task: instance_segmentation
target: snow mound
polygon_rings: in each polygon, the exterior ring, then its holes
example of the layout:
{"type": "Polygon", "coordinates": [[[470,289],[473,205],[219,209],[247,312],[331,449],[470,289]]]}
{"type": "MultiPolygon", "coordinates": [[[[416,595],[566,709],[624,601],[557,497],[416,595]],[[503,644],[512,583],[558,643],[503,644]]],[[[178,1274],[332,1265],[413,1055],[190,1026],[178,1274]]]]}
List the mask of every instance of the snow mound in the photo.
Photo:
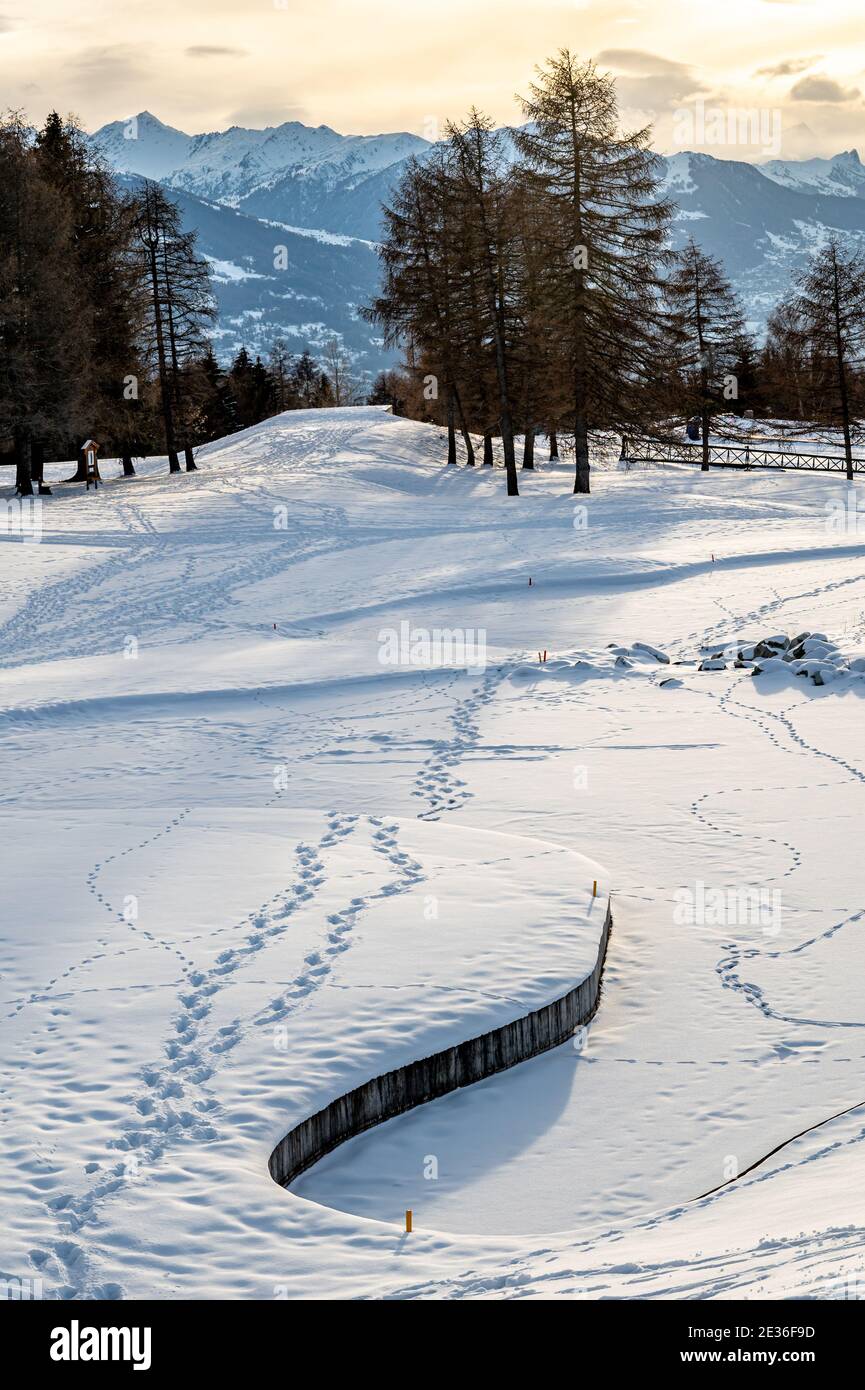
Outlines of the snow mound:
{"type": "Polygon", "coordinates": [[[603,650],[577,650],[565,656],[520,663],[510,673],[511,680],[519,682],[557,678],[604,677],[632,672],[637,675],[656,673],[659,667],[670,666],[670,658],[665,652],[649,643],[639,641],[628,645],[612,643],[603,650]]]}

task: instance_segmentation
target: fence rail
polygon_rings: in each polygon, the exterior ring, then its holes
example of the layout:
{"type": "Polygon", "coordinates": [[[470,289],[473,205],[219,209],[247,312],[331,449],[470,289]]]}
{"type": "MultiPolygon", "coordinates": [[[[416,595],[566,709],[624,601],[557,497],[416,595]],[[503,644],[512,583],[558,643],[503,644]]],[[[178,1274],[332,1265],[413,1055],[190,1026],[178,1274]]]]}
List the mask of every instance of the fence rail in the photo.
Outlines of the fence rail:
{"type": "MultiPolygon", "coordinates": [[[[710,444],[708,460],[710,466],[748,470],[759,468],[789,470],[839,472],[846,473],[847,461],[845,456],[807,453],[784,447],[776,449],[764,448],[747,443],[742,445],[710,444]]],[[[701,443],[688,444],[646,439],[625,439],[622,445],[622,459],[635,463],[681,462],[701,466],[703,461],[701,443]]],[[[853,473],[865,473],[865,458],[854,457],[852,463],[853,473]]]]}

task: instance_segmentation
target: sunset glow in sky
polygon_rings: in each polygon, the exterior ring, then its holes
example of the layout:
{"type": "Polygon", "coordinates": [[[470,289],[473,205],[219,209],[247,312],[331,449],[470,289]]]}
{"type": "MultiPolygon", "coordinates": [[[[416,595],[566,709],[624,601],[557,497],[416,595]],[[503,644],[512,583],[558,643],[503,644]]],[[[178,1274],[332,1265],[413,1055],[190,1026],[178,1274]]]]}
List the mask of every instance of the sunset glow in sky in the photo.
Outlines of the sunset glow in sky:
{"type": "MultiPolygon", "coordinates": [[[[240,124],[260,126],[295,119],[353,134],[404,129],[426,134],[429,121],[462,114],[473,102],[504,124],[518,118],[514,92],[525,90],[535,64],[564,45],[619,75],[620,102],[630,124],[654,120],[658,149],[675,149],[674,116],[690,103],[778,112],[786,158],[865,147],[865,17],[861,0],[523,0],[76,0],[0,0],[0,73],[4,105],[19,108],[37,122],[52,105],[78,114],[89,128],[145,109],[190,133],[240,124]]],[[[743,150],[738,157],[761,158],[760,150],[743,150]]]]}

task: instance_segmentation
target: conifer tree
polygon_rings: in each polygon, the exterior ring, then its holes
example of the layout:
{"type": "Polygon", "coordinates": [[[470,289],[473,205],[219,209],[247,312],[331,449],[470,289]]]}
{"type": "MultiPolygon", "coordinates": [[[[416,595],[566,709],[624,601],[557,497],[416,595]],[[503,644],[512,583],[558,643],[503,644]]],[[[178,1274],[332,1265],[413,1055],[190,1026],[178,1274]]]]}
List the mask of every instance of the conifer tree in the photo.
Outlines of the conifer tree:
{"type": "Polygon", "coordinates": [[[280,413],[297,406],[297,398],[293,382],[293,359],[283,338],[276,338],[271,345],[268,357],[268,366],[273,382],[273,389],[276,408],[280,413]]]}
{"type": "Polygon", "coordinates": [[[843,437],[847,479],[852,482],[854,475],[852,445],[856,408],[862,406],[861,372],[865,355],[865,256],[858,252],[845,252],[834,236],[826,244],[800,279],[794,303],[801,337],[807,343],[813,360],[824,365],[827,389],[824,402],[816,411],[827,423],[840,424],[843,437]]]}
{"type": "MultiPolygon", "coordinates": [[[[82,397],[86,405],[79,436],[92,436],[126,457],[125,472],[132,471],[129,453],[141,428],[140,396],[145,367],[139,348],[143,311],[140,277],[130,253],[134,228],[133,202],[121,194],[112,175],[75,121],[52,112],[37,135],[31,155],[40,173],[61,195],[71,223],[66,253],[71,260],[82,305],[77,325],[80,340],[78,372],[82,397]]],[[[83,459],[76,477],[83,477],[83,459]]]]}
{"type": "Polygon", "coordinates": [[[538,71],[538,79],[522,103],[526,123],[514,136],[522,163],[520,172],[530,195],[542,206],[548,271],[545,299],[547,330],[560,346],[570,403],[569,417],[575,440],[576,470],[574,492],[590,491],[589,427],[633,429],[644,411],[651,386],[665,371],[659,330],[664,313],[661,292],[670,204],[660,196],[661,163],[649,148],[650,129],[620,132],[614,81],[589,62],[580,62],[565,49],[538,71]]]}
{"type": "Polygon", "coordinates": [[[182,230],[179,209],[158,184],[148,180],[136,204],[135,221],[140,273],[147,287],[144,334],[149,356],[158,379],[165,444],[171,473],[181,472],[177,447],[184,448],[187,471],[194,469],[190,416],[183,393],[183,366],[204,352],[206,324],[215,317],[207,262],[197,255],[195,235],[182,230]]]}
{"type": "Polygon", "coordinates": [[[46,440],[66,437],[80,428],[85,409],[84,392],[87,371],[86,340],[82,335],[82,325],[87,323],[87,301],[71,251],[74,233],[73,211],[33,157],[30,133],[15,115],[0,123],[0,435],[13,439],[16,456],[16,488],[20,495],[33,494],[33,461],[42,457],[46,440]]]}
{"type": "Polygon", "coordinates": [[[446,124],[451,200],[459,231],[459,259],[466,281],[474,286],[478,296],[482,338],[490,345],[497,389],[498,421],[502,441],[508,496],[518,495],[514,434],[514,286],[518,254],[518,240],[512,216],[513,181],[507,165],[503,141],[489,119],[473,108],[464,122],[446,124]]]}
{"type": "Polygon", "coordinates": [[[301,408],[308,409],[320,404],[321,396],[321,374],[311,356],[310,351],[306,348],[295,365],[293,373],[293,384],[299,400],[301,408]]]}
{"type": "Polygon", "coordinates": [[[739,385],[734,371],[741,357],[745,331],[741,306],[719,263],[703,252],[691,238],[678,258],[665,290],[674,315],[679,375],[684,387],[688,415],[700,416],[701,426],[702,471],[709,470],[709,442],[712,414],[719,409],[730,408],[730,402],[737,398],[739,385]]]}

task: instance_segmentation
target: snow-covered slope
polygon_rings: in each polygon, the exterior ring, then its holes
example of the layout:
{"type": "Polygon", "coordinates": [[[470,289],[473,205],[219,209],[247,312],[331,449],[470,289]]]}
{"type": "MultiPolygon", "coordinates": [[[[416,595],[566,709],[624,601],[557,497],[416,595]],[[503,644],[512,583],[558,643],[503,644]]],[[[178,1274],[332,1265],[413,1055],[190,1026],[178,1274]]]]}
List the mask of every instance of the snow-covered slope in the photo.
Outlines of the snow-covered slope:
{"type": "Polygon", "coordinates": [[[0,710],[6,917],[0,986],[4,1069],[0,1266],[6,1275],[42,1279],[46,1297],[400,1297],[837,1295],[861,1270],[863,1117],[861,1088],[863,1011],[861,875],[855,850],[865,795],[864,679],[850,664],[865,642],[865,537],[839,477],[602,469],[576,511],[566,466],[521,477],[522,497],[507,500],[500,470],[443,468],[439,431],[366,409],[286,415],[201,451],[199,472],[172,478],[152,459],[129,481],[109,462],[99,493],[60,487],[44,502],[40,545],[0,533],[0,710]],[[354,1140],[284,1193],[266,1174],[270,1148],[297,1119],[379,1071],[516,1015],[582,974],[597,929],[592,883],[614,903],[602,1007],[585,1035],[537,1060],[354,1140]],[[839,643],[849,670],[831,685],[746,669],[698,670],[703,649],[809,629],[839,643]],[[410,640],[390,659],[404,623],[412,634],[472,633],[483,659],[427,658],[410,640]],[[401,1233],[404,1207],[415,1210],[414,1235],[401,1233]]]}

